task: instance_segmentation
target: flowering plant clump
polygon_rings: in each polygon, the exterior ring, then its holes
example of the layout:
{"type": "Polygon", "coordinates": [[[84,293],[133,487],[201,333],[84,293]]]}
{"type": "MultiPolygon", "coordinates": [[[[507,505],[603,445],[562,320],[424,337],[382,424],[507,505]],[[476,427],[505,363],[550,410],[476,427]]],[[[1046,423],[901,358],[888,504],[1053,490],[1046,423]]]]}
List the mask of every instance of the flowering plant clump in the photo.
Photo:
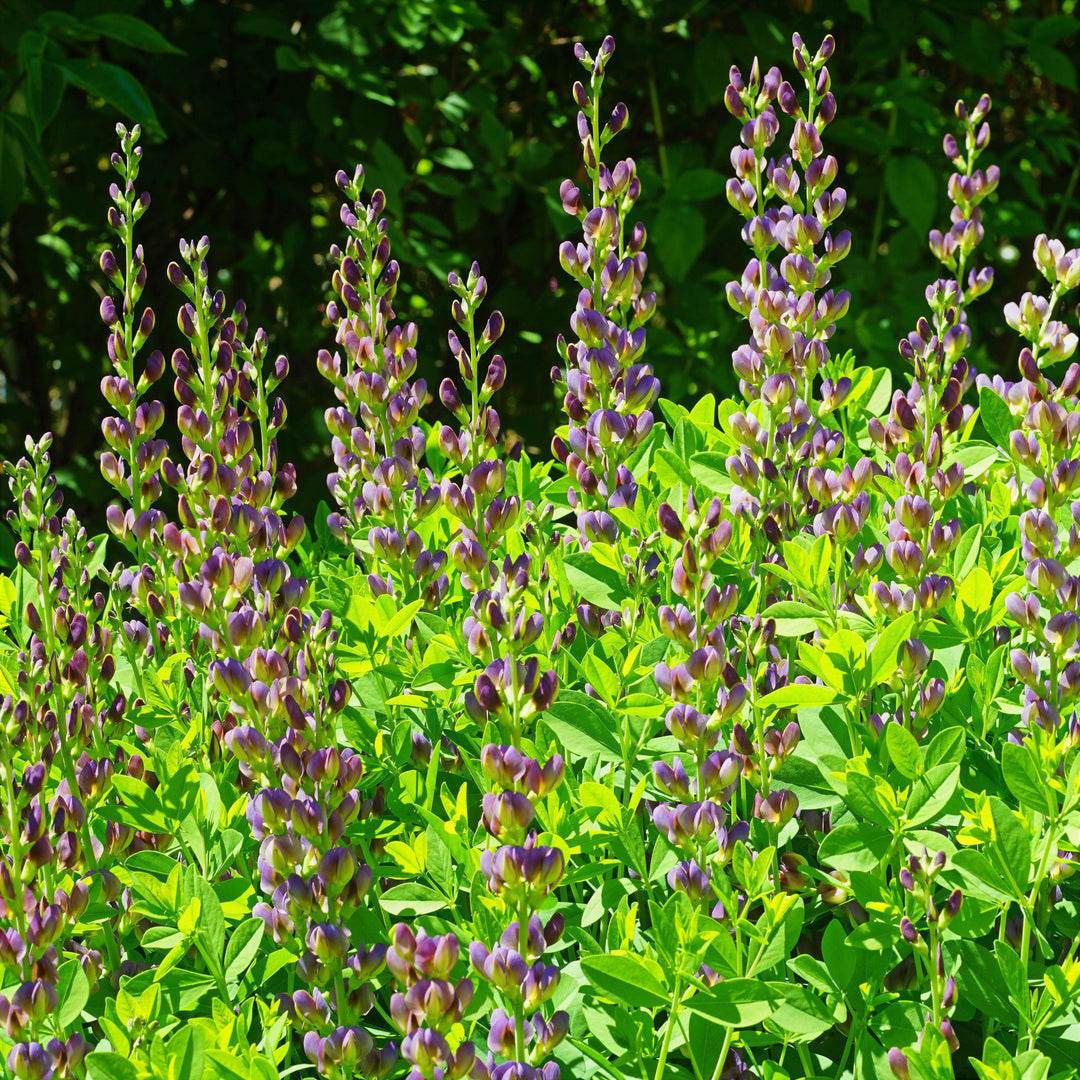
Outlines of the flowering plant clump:
{"type": "Polygon", "coordinates": [[[973,370],[968,312],[994,285],[975,259],[1000,173],[976,162],[990,150],[990,98],[956,106],[956,132],[944,136],[951,218],[927,237],[942,274],[925,289],[929,313],[898,346],[909,371],[902,383],[843,348],[846,193],[827,136],[838,107],[828,69],[832,37],[813,51],[793,36],[793,71],[732,68],[724,103],[736,121],[727,194],[750,257],[725,296],[748,329],[733,358],[739,397],[685,407],[662,397],[644,325],[655,312],[635,162],[601,160],[631,117],[600,102],[616,43],[574,50],[587,76],[572,89],[586,182],[562,184],[560,203],[582,230],[557,255],[579,292],[551,374],[566,415],[543,461],[506,442],[495,403],[507,366],[493,348],[506,329],[479,267],[447,274],[456,375],[428,394],[431,360],[392,306],[400,279],[382,190],[363,195],[364,170],[337,173],[344,241],[332,249],[326,349],[310,360],[328,381],[328,495],[312,530],[285,510],[297,477],[278,452],[289,363],[212,282],[208,238],[180,243],[180,259],[155,276],[134,233],[151,200],[139,190],[140,132],[119,127],[101,317],[108,330],[101,472],[119,498],[93,524],[64,513],[45,434],[8,466],[15,564],[0,580],[0,1037],[4,1073],[25,1080],[268,1080],[288,1076],[425,1080],[864,1080],[1040,1080],[1076,1077],[1080,1024],[1080,579],[1080,370],[1065,298],[1080,284],[1080,252],[1044,235],[1033,240],[1036,289],[1003,307],[1019,339],[1016,381],[973,370]],[[141,299],[162,277],[181,293],[177,341],[139,357],[160,329],[141,299]],[[171,354],[178,449],[160,436],[169,406],[150,396],[171,354]]]}

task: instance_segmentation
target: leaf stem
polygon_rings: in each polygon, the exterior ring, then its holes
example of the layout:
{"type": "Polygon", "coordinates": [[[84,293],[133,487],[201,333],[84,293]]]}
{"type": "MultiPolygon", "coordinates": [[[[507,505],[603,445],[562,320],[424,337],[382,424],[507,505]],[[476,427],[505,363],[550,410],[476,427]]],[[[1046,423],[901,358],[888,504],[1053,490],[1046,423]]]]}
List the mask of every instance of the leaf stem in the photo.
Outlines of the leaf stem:
{"type": "Polygon", "coordinates": [[[681,975],[676,975],[670,1010],[654,1080],[662,1080],[669,1050],[670,1043],[676,1020],[681,1007],[682,981],[681,975]]]}
{"type": "Polygon", "coordinates": [[[725,1036],[711,1080],[720,1080],[731,1044],[734,1032],[733,1026],[727,1026],[725,1030],[725,1036]]]}

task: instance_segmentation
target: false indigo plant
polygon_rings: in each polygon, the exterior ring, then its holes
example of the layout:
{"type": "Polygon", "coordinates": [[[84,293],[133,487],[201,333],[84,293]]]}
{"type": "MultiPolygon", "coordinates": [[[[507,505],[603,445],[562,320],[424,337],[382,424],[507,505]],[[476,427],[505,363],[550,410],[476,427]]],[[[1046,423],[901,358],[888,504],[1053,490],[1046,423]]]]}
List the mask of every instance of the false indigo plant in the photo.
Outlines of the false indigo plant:
{"type": "Polygon", "coordinates": [[[46,436],[8,467],[16,542],[0,598],[0,1039],[6,1073],[24,1080],[317,1076],[534,1080],[597,1075],[662,1080],[1073,1078],[1080,999],[1076,879],[1080,830],[1080,502],[1077,498],[1080,370],[1064,298],[1080,283],[1080,253],[1045,235],[1034,240],[1035,272],[1046,284],[1003,308],[1022,340],[1017,381],[973,371],[967,309],[994,286],[990,269],[973,265],[999,175],[977,164],[989,144],[989,97],[956,109],[957,133],[945,136],[951,223],[927,237],[942,274],[926,291],[929,313],[899,347],[912,375],[902,388],[843,348],[848,296],[831,279],[854,240],[836,227],[848,199],[823,141],[837,109],[828,69],[831,36],[813,53],[793,36],[794,82],[775,68],[732,69],[724,103],[741,125],[727,193],[751,256],[726,298],[750,329],[733,356],[739,399],[667,402],[645,354],[645,324],[657,306],[640,225],[628,223],[641,191],[634,161],[605,166],[600,155],[630,117],[599,105],[615,42],[574,49],[588,76],[573,87],[586,183],[565,182],[560,201],[583,231],[558,257],[580,290],[553,377],[568,417],[544,463],[506,445],[493,401],[507,374],[494,348],[506,329],[478,266],[448,276],[457,380],[444,379],[438,396],[457,426],[427,419],[426,358],[392,306],[404,269],[392,260],[382,191],[362,199],[363,170],[338,174],[346,243],[332,251],[329,317],[338,351],[316,359],[338,401],[326,414],[334,465],[315,537],[284,509],[297,481],[276,447],[288,413],[278,394],[290,364],[211,281],[208,238],[185,242],[164,276],[182,295],[172,356],[179,448],[161,439],[168,407],[148,397],[169,355],[145,297],[159,286],[134,232],[150,201],[139,189],[139,131],[119,128],[101,316],[108,329],[102,473],[117,494],[100,534],[62,509],[46,436]]]}
{"type": "Polygon", "coordinates": [[[126,763],[117,739],[125,720],[126,698],[111,687],[116,670],[112,632],[101,622],[106,598],[92,587],[95,545],[71,511],[60,517],[62,497],[49,470],[50,434],[35,444],[27,438],[27,457],[9,469],[9,482],[18,507],[8,518],[19,535],[15,559],[31,596],[20,615],[29,633],[21,639],[15,685],[0,705],[3,735],[0,741],[0,771],[3,775],[2,828],[6,856],[0,864],[0,929],[5,992],[0,995],[0,1016],[11,1045],[7,1067],[17,1075],[78,1076],[88,1046],[83,1033],[55,1019],[63,964],[88,989],[121,968],[112,925],[122,918],[116,906],[121,884],[108,865],[132,840],[132,830],[109,823],[101,840],[90,827],[104,812],[114,773],[126,763]],[[77,946],[67,942],[92,900],[100,907],[99,932],[77,946]]]}
{"type": "Polygon", "coordinates": [[[361,199],[364,171],[358,166],[351,180],[342,170],[336,182],[348,201],[341,206],[341,220],[350,234],[344,250],[332,247],[335,299],[327,306],[327,316],[335,328],[335,342],[344,348],[346,359],[321,349],[317,365],[343,405],[326,412],[326,423],[333,436],[335,471],[327,477],[330,491],[342,511],[328,518],[328,527],[340,540],[347,540],[359,559],[370,558],[369,583],[374,593],[398,594],[416,584],[422,587],[427,601],[436,605],[446,589],[445,552],[428,548],[416,528],[438,502],[440,490],[421,463],[427,440],[415,421],[427,396],[425,380],[409,383],[417,368],[416,325],[393,326],[393,302],[401,269],[391,257],[383,191],[375,190],[366,204],[361,199]]]}
{"type": "Polygon", "coordinates": [[[478,590],[489,584],[492,557],[508,531],[514,527],[522,510],[519,496],[503,496],[507,469],[496,449],[500,428],[498,412],[488,403],[505,381],[505,362],[497,353],[488,362],[482,384],[479,377],[479,362],[502,335],[505,323],[500,311],[492,312],[479,336],[476,331],[476,314],[487,293],[487,282],[474,263],[465,281],[452,271],[447,282],[457,296],[452,305],[452,316],[465,335],[465,344],[453,330],[448,333],[448,342],[469,397],[469,405],[464,402],[452,378],[445,378],[440,387],[440,400],[462,426],[457,434],[446,424],[439,427],[439,448],[461,474],[460,483],[447,476],[440,485],[443,503],[460,524],[449,552],[465,589],[478,590]]]}
{"type": "Polygon", "coordinates": [[[635,448],[649,436],[654,420],[651,410],[659,394],[659,382],[643,359],[646,335],[644,325],[656,310],[656,293],[642,290],[648,260],[643,252],[646,236],[643,224],[629,226],[627,219],[642,189],[632,159],[624,159],[609,169],[599,157],[604,148],[630,121],[626,105],[618,103],[603,123],[600,101],[606,66],[614,52],[614,39],[607,37],[594,58],[579,43],[574,54],[589,74],[589,87],[576,81],[572,93],[579,110],[577,123],[585,170],[592,184],[591,206],[569,179],[559,189],[564,210],[581,221],[583,243],[564,242],[559,253],[562,267],[581,287],[570,327],[578,340],[569,344],[560,337],[557,349],[567,367],[552,369],[552,379],[563,398],[570,423],[566,438],[557,435],[551,448],[571,476],[570,505],[578,511],[577,522],[582,541],[614,538],[618,527],[610,512],[615,507],[634,507],[638,485],[626,462],[635,448]]]}

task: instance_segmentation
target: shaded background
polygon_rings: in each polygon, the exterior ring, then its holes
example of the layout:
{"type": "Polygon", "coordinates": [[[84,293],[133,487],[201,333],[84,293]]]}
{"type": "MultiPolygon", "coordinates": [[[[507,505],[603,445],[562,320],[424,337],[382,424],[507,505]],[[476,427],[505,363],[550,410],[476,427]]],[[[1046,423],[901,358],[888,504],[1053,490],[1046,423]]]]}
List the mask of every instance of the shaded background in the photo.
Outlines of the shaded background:
{"type": "MultiPolygon", "coordinates": [[[[548,375],[575,300],[557,261],[557,244],[577,231],[558,203],[558,184],[581,167],[569,87],[581,71],[571,52],[576,39],[593,49],[609,31],[618,46],[604,89],[607,105],[626,100],[632,126],[609,147],[609,157],[634,156],[645,190],[637,209],[649,232],[650,286],[661,292],[661,312],[649,326],[650,358],[670,398],[734,390],[729,356],[745,335],[722,290],[747,260],[737,217],[722,194],[739,128],[721,104],[731,63],[747,68],[755,54],[793,76],[789,35],[797,29],[813,50],[827,31],[839,42],[829,66],[840,110],[824,141],[840,162],[854,251],[833,276],[854,298],[832,346],[856,351],[861,362],[901,368],[895,345],[924,310],[923,290],[937,272],[924,240],[929,227],[947,227],[947,164],[940,147],[956,99],[991,92],[993,141],[980,164],[999,163],[1003,183],[985,207],[987,235],[980,257],[996,268],[995,290],[975,306],[973,361],[981,370],[1014,371],[1017,344],[1001,317],[1001,305],[1032,285],[1031,239],[1043,229],[1073,245],[1080,240],[1075,3],[762,0],[576,0],[97,0],[48,4],[0,2],[0,457],[17,456],[26,433],[56,432],[53,457],[72,505],[100,508],[111,493],[97,473],[105,357],[97,255],[110,237],[104,223],[116,119],[144,124],[142,181],[154,200],[138,229],[151,273],[145,297],[159,317],[150,345],[169,354],[181,342],[173,320],[180,297],[164,278],[180,236],[211,235],[211,266],[231,302],[240,296],[293,368],[283,388],[290,415],[280,446],[301,476],[295,509],[310,515],[324,493],[329,445],[321,415],[333,396],[313,364],[316,351],[333,343],[322,312],[329,284],[324,252],[341,237],[334,172],[362,161],[372,186],[386,190],[394,253],[405,269],[396,312],[420,324],[420,371],[433,391],[449,368],[447,272],[478,260],[507,319],[508,385],[495,402],[506,426],[546,455],[558,408],[548,375]]],[[[171,374],[157,387],[169,406],[171,374]]]]}

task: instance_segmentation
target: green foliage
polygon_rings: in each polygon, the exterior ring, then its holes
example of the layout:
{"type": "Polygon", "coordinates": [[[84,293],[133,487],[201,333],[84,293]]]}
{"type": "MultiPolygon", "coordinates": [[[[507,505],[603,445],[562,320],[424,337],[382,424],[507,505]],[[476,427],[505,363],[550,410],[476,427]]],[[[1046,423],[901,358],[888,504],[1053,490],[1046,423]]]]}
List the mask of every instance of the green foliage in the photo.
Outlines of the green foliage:
{"type": "MultiPolygon", "coordinates": [[[[966,363],[943,343],[963,309],[935,300],[896,383],[879,350],[906,308],[871,271],[888,254],[890,291],[921,274],[913,240],[943,216],[926,137],[938,125],[909,53],[990,80],[1022,52],[1032,96],[1076,83],[1057,41],[1077,28],[1070,13],[1053,17],[1054,35],[1031,17],[849,2],[855,111],[847,127],[853,183],[872,169],[881,182],[861,211],[872,245],[843,265],[857,292],[853,340],[795,383],[784,349],[759,354],[779,368],[731,396],[711,392],[721,263],[710,205],[724,189],[723,149],[703,136],[727,84],[712,67],[729,48],[767,43],[776,26],[769,8],[744,11],[732,44],[694,10],[642,0],[626,12],[625,90],[657,149],[639,162],[667,322],[645,356],[673,386],[637,445],[624,433],[618,492],[585,486],[612,430],[576,415],[600,403],[601,422],[648,411],[564,345],[558,356],[597,383],[567,407],[580,458],[526,449],[471,458],[426,417],[395,446],[369,403],[415,359],[388,315],[389,301],[432,323],[426,290],[475,225],[502,261],[501,301],[548,339],[538,284],[547,275],[558,106],[547,98],[548,67],[520,48],[532,9],[420,0],[331,8],[309,24],[272,3],[234,11],[171,6],[162,32],[129,13],[22,12],[0,127],[0,187],[12,200],[4,242],[61,258],[78,284],[97,236],[61,211],[65,84],[87,92],[91,120],[126,109],[158,140],[188,125],[165,87],[211,53],[218,24],[272,57],[236,95],[309,96],[263,122],[193,113],[192,139],[230,134],[154,189],[219,193],[206,219],[227,213],[221,154],[243,173],[233,263],[210,284],[206,242],[185,243],[168,276],[184,295],[175,368],[187,467],[154,465],[179,496],[172,521],[108,511],[109,534],[64,515],[45,436],[7,466],[18,538],[0,582],[0,951],[4,1057],[15,1076],[46,1075],[23,1030],[89,1080],[394,1076],[489,1075],[471,1056],[557,1062],[564,1075],[664,1080],[1075,1079],[1080,1010],[1080,719],[1080,500],[1080,364],[1052,384],[1041,368],[1073,355],[1077,340],[1050,316],[1080,278],[1080,254],[1041,236],[1034,251],[1051,299],[1027,297],[1008,319],[1027,341],[1020,384],[981,384],[976,412],[966,363]],[[363,233],[360,173],[338,180],[353,248],[336,256],[335,303],[358,415],[335,416],[335,466],[357,485],[355,534],[322,503],[307,534],[283,513],[293,483],[273,444],[266,345],[212,288],[262,274],[278,340],[316,330],[287,300],[305,282],[321,295],[326,262],[296,271],[295,249],[328,224],[341,196],[315,177],[327,151],[363,154],[403,219],[407,288],[377,243],[382,191],[363,233]],[[379,315],[392,361],[366,371],[360,335],[379,315]],[[241,256],[245,228],[270,207],[286,230],[241,256]],[[488,528],[478,486],[514,527],[488,528]],[[357,235],[364,240],[367,304],[357,291],[357,235]],[[523,224],[508,212],[530,196],[543,212],[523,224]],[[533,98],[529,122],[499,103],[533,98]]],[[[502,332],[490,321],[478,351],[473,315],[487,289],[453,274],[456,360],[476,406],[480,356],[502,332]]],[[[1039,192],[1005,183],[981,210],[998,257],[1039,192]]],[[[596,260],[574,318],[582,358],[594,314],[612,342],[631,303],[591,306],[603,292],[596,260]]],[[[287,384],[311,471],[325,469],[314,391],[301,377],[287,384]]],[[[57,325],[78,300],[50,284],[47,328],[23,338],[62,352],[86,327],[57,325]]],[[[97,368],[87,345],[54,408],[77,455],[81,376],[97,368]]],[[[131,229],[142,205],[129,190],[112,219],[128,265],[103,272],[120,292],[132,290],[131,229]]],[[[133,303],[118,317],[112,292],[102,307],[114,354],[135,334],[133,303]]],[[[137,133],[121,129],[121,178],[138,177],[137,133]]],[[[565,15],[574,32],[612,13],[600,4],[565,15]]],[[[535,402],[527,373],[507,389],[523,415],[535,402]]],[[[152,361],[112,358],[130,388],[152,361]]],[[[479,415],[448,403],[463,427],[479,415]]]]}
{"type": "MultiPolygon", "coordinates": [[[[13,455],[27,418],[56,432],[55,459],[79,507],[99,503],[106,493],[93,461],[101,415],[95,391],[103,369],[101,342],[85,331],[99,300],[90,284],[102,240],[96,203],[101,149],[118,112],[168,142],[169,169],[160,154],[148,180],[159,206],[185,207],[184,233],[213,235],[224,286],[272,316],[273,347],[293,358],[289,425],[282,437],[284,455],[299,465],[301,510],[310,517],[319,496],[321,386],[309,360],[323,343],[323,326],[309,299],[324,292],[327,270],[309,252],[325,250],[337,220],[332,175],[341,162],[361,161],[401,214],[402,313],[420,324],[421,351],[434,370],[447,363],[437,296],[448,269],[478,259],[512,331],[503,421],[534,447],[546,446],[556,404],[546,377],[570,297],[554,263],[561,223],[555,191],[568,169],[562,92],[571,73],[563,41],[598,38],[617,21],[623,66],[611,76],[633,119],[625,151],[636,159],[644,190],[638,209],[652,240],[651,286],[662,289],[663,325],[655,324],[649,347],[668,396],[678,401],[733,389],[728,356],[741,341],[721,286],[739,267],[724,199],[729,136],[722,98],[731,62],[774,52],[791,14],[786,4],[615,3],[489,4],[436,0],[323,0],[300,11],[280,0],[250,6],[135,2],[119,7],[67,0],[50,6],[23,0],[6,4],[0,58],[0,252],[18,276],[0,275],[0,448],[13,455]]],[[[845,220],[856,238],[845,276],[854,314],[841,336],[875,372],[899,368],[894,346],[917,316],[930,265],[921,236],[938,202],[938,150],[945,119],[938,104],[992,89],[1004,117],[994,142],[1004,179],[986,223],[988,249],[1002,295],[1019,295],[1029,271],[1018,253],[1042,226],[1058,233],[1076,208],[1075,38],[1079,23],[1070,6],[1048,18],[1023,5],[964,2],[941,7],[901,0],[885,4],[833,5],[804,15],[803,34],[816,41],[828,26],[842,44],[832,63],[841,109],[832,133],[851,199],[845,220]]],[[[972,315],[977,347],[970,358],[980,371],[1008,370],[1013,358],[989,307],[972,315]]],[[[163,266],[177,241],[171,215],[152,225],[144,240],[150,266],[163,266]]],[[[152,304],[168,294],[158,277],[148,287],[152,304]]]]}

